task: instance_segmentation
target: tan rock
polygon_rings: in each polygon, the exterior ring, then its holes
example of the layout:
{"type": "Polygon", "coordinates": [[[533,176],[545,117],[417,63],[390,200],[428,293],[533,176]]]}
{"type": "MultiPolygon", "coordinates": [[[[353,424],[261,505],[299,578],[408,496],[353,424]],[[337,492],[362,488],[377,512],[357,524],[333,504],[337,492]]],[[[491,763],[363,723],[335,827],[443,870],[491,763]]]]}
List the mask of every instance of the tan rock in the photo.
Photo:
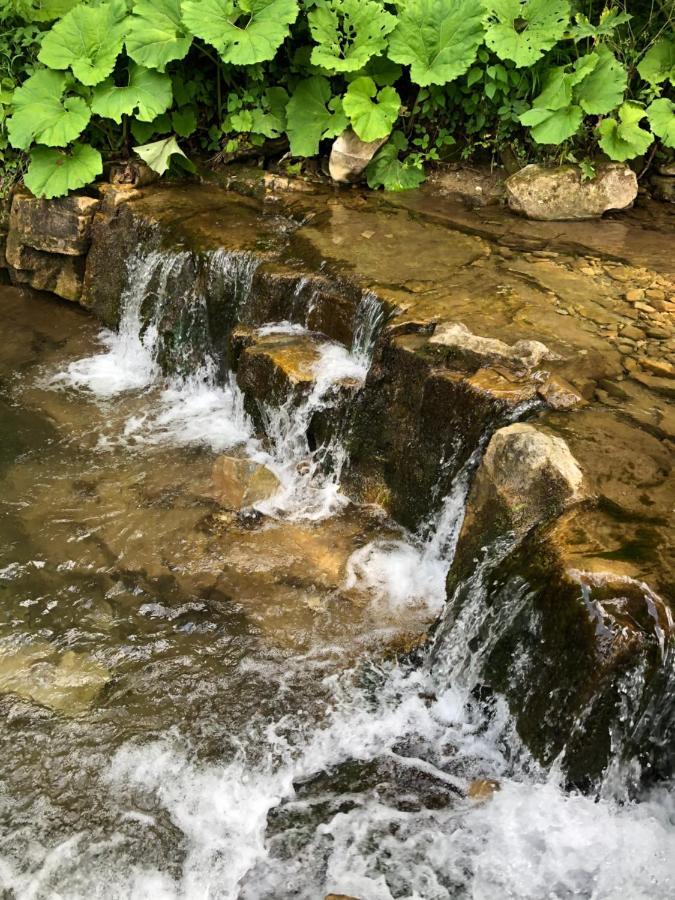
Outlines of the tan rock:
{"type": "Polygon", "coordinates": [[[17,191],[13,197],[10,218],[10,232],[16,232],[20,237],[21,243],[40,251],[73,256],[79,256],[87,251],[90,241],[90,229],[94,213],[98,209],[100,201],[91,197],[75,195],[49,200],[39,199],[24,191],[17,191]]]}
{"type": "Polygon", "coordinates": [[[223,455],[218,457],[214,463],[212,476],[213,482],[213,497],[222,505],[231,509],[243,509],[270,498],[279,490],[280,483],[276,476],[264,465],[245,459],[223,455]]]}
{"type": "Polygon", "coordinates": [[[332,179],[337,182],[348,183],[358,181],[369,163],[382,145],[386,142],[387,138],[369,142],[362,141],[351,129],[348,129],[333,142],[329,162],[329,171],[332,179]]]}
{"type": "Polygon", "coordinates": [[[675,378],[675,366],[666,360],[656,359],[646,357],[640,359],[640,365],[655,374],[661,376],[668,378],[675,378]]]}
{"type": "Polygon", "coordinates": [[[494,793],[501,789],[499,782],[493,779],[479,778],[472,781],[467,791],[467,796],[472,799],[478,801],[485,801],[490,799],[494,793]]]}
{"type": "Polygon", "coordinates": [[[46,642],[22,647],[3,647],[0,651],[0,693],[12,693],[22,698],[66,715],[77,715],[85,711],[110,679],[110,673],[86,654],[67,651],[60,656],[53,646],[46,642]]]}
{"type": "Polygon", "coordinates": [[[635,174],[628,166],[618,163],[610,163],[598,167],[596,177],[589,181],[583,181],[578,167],[568,166],[549,168],[536,164],[528,165],[507,179],[506,184],[508,204],[513,211],[537,220],[568,220],[596,218],[611,209],[623,209],[631,205],[637,195],[637,179],[635,174]]]}
{"type": "Polygon", "coordinates": [[[624,294],[625,298],[628,302],[635,303],[643,300],[646,292],[642,289],[638,288],[629,290],[624,294]]]}
{"type": "Polygon", "coordinates": [[[584,405],[586,401],[575,389],[570,383],[561,377],[552,375],[538,388],[537,393],[552,409],[568,409],[577,406],[584,405]]]}
{"type": "Polygon", "coordinates": [[[6,250],[7,263],[12,270],[11,276],[17,283],[26,283],[38,290],[49,291],[67,300],[78,302],[82,294],[84,275],[84,258],[43,252],[21,243],[17,232],[13,231],[8,236],[6,250]]]}
{"type": "Polygon", "coordinates": [[[483,366],[495,363],[509,367],[534,368],[544,360],[556,358],[542,342],[527,340],[519,341],[510,346],[501,340],[474,335],[466,326],[460,323],[439,325],[429,340],[430,344],[447,348],[451,351],[452,355],[462,358],[469,364],[483,366]]]}

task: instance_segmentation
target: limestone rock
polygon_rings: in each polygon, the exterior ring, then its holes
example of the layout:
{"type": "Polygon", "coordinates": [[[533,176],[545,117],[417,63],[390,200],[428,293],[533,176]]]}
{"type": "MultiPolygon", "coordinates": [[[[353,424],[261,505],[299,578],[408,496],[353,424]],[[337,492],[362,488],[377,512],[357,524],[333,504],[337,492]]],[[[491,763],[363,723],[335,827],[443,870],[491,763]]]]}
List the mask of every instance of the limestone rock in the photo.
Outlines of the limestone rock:
{"type": "Polygon", "coordinates": [[[529,424],[517,423],[498,430],[492,437],[479,468],[467,502],[467,512],[458,547],[458,557],[462,556],[462,544],[467,541],[471,548],[485,544],[487,538],[510,532],[521,538],[534,527],[559,515],[562,510],[583,498],[583,475],[575,459],[562,438],[544,432],[529,424]],[[486,523],[490,523],[487,531],[494,531],[492,535],[486,534],[486,523]]]}
{"type": "Polygon", "coordinates": [[[67,300],[78,302],[82,294],[85,262],[83,257],[78,257],[45,252],[21,243],[18,232],[12,230],[8,235],[6,247],[6,260],[11,269],[12,280],[18,283],[26,283],[35,289],[49,291],[67,300]]]}
{"type": "Polygon", "coordinates": [[[544,343],[531,340],[521,340],[510,346],[501,340],[474,335],[465,325],[458,323],[440,325],[429,340],[429,344],[449,348],[451,355],[460,358],[469,365],[484,366],[498,364],[513,368],[534,368],[544,360],[555,358],[544,343]]]}
{"type": "Polygon", "coordinates": [[[334,181],[345,183],[355,182],[359,180],[367,165],[387,139],[385,138],[371,142],[363,142],[351,129],[348,129],[333,142],[329,162],[329,172],[334,181]]]}
{"type": "Polygon", "coordinates": [[[623,209],[631,205],[637,195],[637,179],[635,174],[628,166],[618,163],[609,163],[598,167],[596,177],[589,181],[583,181],[578,167],[570,166],[550,168],[535,164],[528,165],[507,179],[506,188],[509,207],[515,212],[535,220],[569,220],[595,218],[612,209],[623,209]]]}
{"type": "Polygon", "coordinates": [[[99,200],[90,197],[75,195],[49,200],[39,199],[24,191],[17,191],[13,197],[10,218],[10,232],[16,232],[23,244],[41,251],[78,257],[87,251],[90,241],[90,228],[94,214],[99,205],[99,200]]]}
{"type": "Polygon", "coordinates": [[[17,648],[1,648],[0,653],[0,693],[12,693],[22,698],[66,715],[76,715],[86,710],[111,677],[109,672],[86,654],[68,651],[58,657],[53,646],[47,643],[41,643],[17,648]]]}
{"type": "Polygon", "coordinates": [[[660,175],[654,175],[651,179],[651,184],[653,189],[654,197],[659,200],[668,202],[675,203],[675,177],[671,177],[660,175]]]}
{"type": "Polygon", "coordinates": [[[558,410],[563,409],[568,409],[577,406],[585,405],[586,401],[575,389],[571,384],[564,379],[558,376],[552,375],[538,388],[537,393],[547,404],[550,408],[558,410]]]}
{"type": "Polygon", "coordinates": [[[243,509],[265,500],[274,495],[280,486],[279,480],[267,467],[250,460],[222,455],[215,460],[213,468],[213,497],[226,508],[243,509]]]}

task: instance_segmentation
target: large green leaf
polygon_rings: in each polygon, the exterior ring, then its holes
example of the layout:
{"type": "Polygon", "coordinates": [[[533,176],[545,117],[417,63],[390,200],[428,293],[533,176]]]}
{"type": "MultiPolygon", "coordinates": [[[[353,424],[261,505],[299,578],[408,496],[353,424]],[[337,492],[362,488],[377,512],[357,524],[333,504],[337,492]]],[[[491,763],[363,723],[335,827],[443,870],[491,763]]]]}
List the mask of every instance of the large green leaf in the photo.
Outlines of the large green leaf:
{"type": "Polygon", "coordinates": [[[532,136],[537,143],[548,144],[559,144],[573,136],[578,131],[583,119],[583,111],[579,106],[573,104],[554,110],[536,107],[520,115],[520,121],[530,128],[532,136]]]}
{"type": "Polygon", "coordinates": [[[572,101],[573,79],[563,66],[550,68],[546,73],[541,93],[533,101],[533,106],[550,110],[557,110],[570,105],[572,101]]]}
{"type": "Polygon", "coordinates": [[[41,146],[35,147],[30,154],[30,163],[24,178],[24,183],[34,195],[48,199],[66,195],[70,191],[79,189],[94,181],[96,177],[102,173],[102,159],[99,151],[87,144],[76,143],[67,151],[41,146]]]}
{"type": "Polygon", "coordinates": [[[135,115],[140,121],[150,122],[163,113],[172,105],[172,88],[170,76],[132,63],[129,74],[129,82],[127,86],[116,86],[111,78],[94,89],[91,108],[93,113],[112,120],[120,124],[124,115],[135,115]]]}
{"type": "Polygon", "coordinates": [[[38,142],[51,146],[64,146],[79,136],[90,120],[90,109],[83,98],[75,96],[62,99],[67,79],[65,74],[44,69],[37,72],[14,91],[12,101],[13,113],[7,124],[9,140],[12,146],[18,149],[27,150],[33,142],[38,142]]]}
{"type": "Polygon", "coordinates": [[[15,0],[13,5],[17,15],[27,22],[51,22],[59,18],[68,12],[81,0],[15,0]]]}
{"type": "Polygon", "coordinates": [[[667,98],[663,97],[652,102],[647,108],[646,112],[652,132],[660,138],[665,146],[671,148],[675,148],[675,104],[667,98]]]}
{"type": "Polygon", "coordinates": [[[182,7],[183,20],[192,33],[213,45],[225,62],[238,65],[249,65],[272,59],[289,32],[290,26],[298,16],[299,8],[297,0],[183,0],[182,7]]]}
{"type": "Polygon", "coordinates": [[[337,137],[347,126],[348,121],[342,109],[340,97],[332,97],[330,82],[324,76],[313,76],[299,83],[289,101],[286,109],[287,121],[287,131],[292,155],[308,157],[318,153],[320,141],[325,138],[337,137]]]}
{"type": "Polygon", "coordinates": [[[343,107],[357,136],[363,141],[370,142],[386,137],[390,132],[399,114],[401,102],[397,91],[392,87],[384,87],[378,92],[376,84],[370,77],[362,76],[351,82],[343,99],[343,107]]]}
{"type": "Polygon", "coordinates": [[[176,155],[187,159],[186,155],[177,143],[175,136],[173,136],[140,146],[134,147],[134,152],[154,171],[161,175],[165,173],[170,166],[172,157],[176,155]]]}
{"type": "Polygon", "coordinates": [[[127,53],[137,63],[163,72],[168,62],[185,58],[192,42],[192,37],[187,31],[181,19],[180,0],[135,0],[132,15],[128,28],[126,42],[127,53]]]}
{"type": "Polygon", "coordinates": [[[657,85],[667,80],[675,85],[675,39],[664,37],[655,43],[645,55],[637,67],[639,74],[644,80],[653,85],[657,85]]]}
{"type": "Polygon", "coordinates": [[[644,154],[654,140],[652,134],[639,126],[639,122],[645,115],[645,109],[637,103],[625,102],[618,110],[618,120],[613,117],[606,118],[599,124],[598,128],[600,135],[599,144],[603,151],[613,160],[624,161],[644,154]]]}
{"type": "Polygon", "coordinates": [[[311,34],[318,45],[312,49],[311,63],[332,72],[347,72],[361,70],[371,57],[385,50],[387,36],[396,25],[396,17],[385,11],[381,3],[376,0],[320,0],[308,15],[311,34]]]}
{"type": "Polygon", "coordinates": [[[57,22],[43,38],[38,58],[45,65],[52,69],[62,70],[70,68],[75,76],[84,84],[91,86],[100,83],[112,72],[117,58],[123,47],[127,10],[125,0],[110,0],[98,6],[78,5],[57,22]]]}
{"type": "Polygon", "coordinates": [[[518,67],[531,66],[540,59],[544,52],[552,48],[564,34],[569,21],[570,8],[568,0],[486,0],[486,44],[502,59],[512,60],[518,67]]]}
{"type": "Polygon", "coordinates": [[[398,131],[393,133],[390,139],[379,151],[369,164],[366,170],[367,183],[372,190],[381,187],[388,191],[399,191],[413,189],[422,184],[425,179],[425,175],[421,166],[399,158],[400,153],[408,149],[408,142],[402,132],[398,131]]]}
{"type": "Polygon", "coordinates": [[[627,84],[627,74],[625,69],[615,58],[611,51],[605,45],[599,45],[598,49],[588,56],[597,58],[597,62],[576,86],[575,91],[575,99],[587,114],[596,115],[603,115],[613,110],[623,99],[627,84]]]}
{"type": "Polygon", "coordinates": [[[398,25],[390,36],[389,57],[396,62],[409,65],[411,79],[419,85],[444,84],[465,73],[473,63],[484,35],[482,21],[483,9],[481,0],[408,0],[400,11],[398,25]]]}

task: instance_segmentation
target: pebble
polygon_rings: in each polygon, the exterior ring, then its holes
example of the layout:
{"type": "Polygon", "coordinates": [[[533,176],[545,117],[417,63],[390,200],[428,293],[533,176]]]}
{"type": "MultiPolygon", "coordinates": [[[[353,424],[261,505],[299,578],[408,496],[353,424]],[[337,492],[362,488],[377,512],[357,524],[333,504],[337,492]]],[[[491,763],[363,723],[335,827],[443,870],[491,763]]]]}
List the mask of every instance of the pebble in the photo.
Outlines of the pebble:
{"type": "Polygon", "coordinates": [[[645,295],[644,289],[631,289],[624,294],[625,298],[628,302],[635,303],[643,300],[645,295]]]}
{"type": "Polygon", "coordinates": [[[640,359],[640,365],[657,375],[675,379],[675,366],[668,362],[658,359],[647,357],[640,359]]]}
{"type": "Polygon", "coordinates": [[[637,341],[645,338],[645,332],[639,328],[632,325],[628,325],[622,330],[621,335],[622,339],[626,338],[637,341]]]}
{"type": "Polygon", "coordinates": [[[647,329],[647,336],[653,338],[658,339],[662,338],[665,339],[669,337],[669,332],[666,328],[657,327],[651,326],[653,327],[647,329]]]}
{"type": "Polygon", "coordinates": [[[653,307],[645,303],[641,302],[634,302],[634,308],[640,311],[644,312],[648,315],[653,315],[655,311],[653,307]]]}
{"type": "Polygon", "coordinates": [[[655,300],[664,301],[666,297],[665,293],[663,290],[656,288],[650,288],[645,291],[645,296],[651,300],[655,300]]]}

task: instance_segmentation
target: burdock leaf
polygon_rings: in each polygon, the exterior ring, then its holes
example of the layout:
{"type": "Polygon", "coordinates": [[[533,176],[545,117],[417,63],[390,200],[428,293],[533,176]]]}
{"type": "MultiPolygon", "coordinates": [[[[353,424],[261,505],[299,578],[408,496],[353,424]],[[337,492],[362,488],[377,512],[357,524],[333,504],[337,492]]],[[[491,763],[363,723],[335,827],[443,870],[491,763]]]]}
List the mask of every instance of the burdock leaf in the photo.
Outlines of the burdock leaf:
{"type": "Polygon", "coordinates": [[[671,148],[675,148],[675,104],[667,98],[663,97],[652,102],[647,108],[646,112],[652,132],[660,138],[665,146],[671,148]]]}
{"type": "Polygon", "coordinates": [[[174,135],[173,136],[143,145],[134,147],[135,153],[154,171],[161,175],[165,174],[171,163],[171,158],[175,155],[181,156],[187,159],[186,155],[179,146],[174,135]]]}
{"type": "Polygon", "coordinates": [[[400,153],[408,149],[408,141],[400,131],[395,131],[390,139],[378,152],[366,169],[367,183],[372,190],[381,187],[388,191],[400,191],[414,189],[424,182],[426,176],[421,166],[399,158],[400,153]]]}
{"type": "Polygon", "coordinates": [[[667,80],[675,85],[675,40],[664,36],[651,47],[637,67],[638,72],[643,79],[652,85],[657,85],[667,80]]]}
{"type": "Polygon", "coordinates": [[[575,99],[588,115],[603,115],[613,110],[623,99],[627,84],[627,74],[625,69],[616,59],[610,50],[603,45],[599,45],[597,49],[589,56],[597,58],[597,62],[586,76],[575,87],[575,99]]]}
{"type": "Polygon", "coordinates": [[[519,116],[521,123],[530,127],[532,137],[537,143],[546,144],[559,144],[571,137],[578,131],[583,119],[583,110],[577,105],[570,105],[554,110],[535,107],[519,116]]]}
{"type": "Polygon", "coordinates": [[[317,154],[321,139],[338,136],[347,126],[349,122],[342,109],[340,98],[332,96],[331,86],[327,78],[320,76],[313,76],[299,83],[289,101],[286,109],[287,121],[287,131],[292,155],[308,157],[317,154]]]}
{"type": "Polygon", "coordinates": [[[311,63],[332,72],[347,72],[361,70],[370,59],[385,49],[388,35],[396,25],[396,17],[384,9],[381,3],[376,0],[320,0],[307,16],[312,36],[317,44],[311,52],[311,63]]]}
{"type": "Polygon", "coordinates": [[[49,146],[64,146],[79,136],[89,122],[91,114],[87,104],[83,98],[75,96],[62,99],[67,78],[65,74],[44,69],[38,71],[14,91],[12,99],[13,113],[7,124],[9,140],[12,146],[18,149],[26,150],[36,141],[49,146]]]}
{"type": "Polygon", "coordinates": [[[170,76],[132,63],[130,69],[128,86],[117,87],[110,78],[94,89],[91,109],[93,113],[112,120],[120,124],[123,116],[136,114],[136,118],[143,122],[150,122],[163,113],[172,105],[172,88],[170,76]]]}
{"type": "Polygon", "coordinates": [[[401,102],[397,91],[392,87],[384,87],[378,92],[375,82],[370,77],[362,76],[351,82],[343,99],[343,108],[350,120],[353,129],[359,138],[368,143],[388,136],[399,114],[401,102]]]}
{"type": "Polygon", "coordinates": [[[513,61],[517,67],[531,66],[548,50],[552,48],[564,34],[569,21],[570,8],[568,0],[486,0],[486,43],[500,58],[513,61]]]}
{"type": "Polygon", "coordinates": [[[474,61],[484,36],[482,21],[483,9],[481,0],[408,0],[399,13],[398,23],[389,40],[389,58],[396,62],[409,65],[411,80],[422,87],[432,84],[443,85],[466,72],[474,61]]]}
{"type": "Polygon", "coordinates": [[[644,154],[653,141],[653,135],[638,125],[646,113],[645,109],[637,103],[624,102],[618,111],[618,120],[613,117],[606,118],[599,124],[598,128],[600,135],[599,144],[602,149],[612,160],[625,161],[644,154]]]}
{"type": "Polygon", "coordinates": [[[132,15],[129,22],[126,43],[127,54],[137,63],[164,72],[166,66],[170,61],[184,59],[191,45],[192,37],[182,23],[180,0],[135,0],[132,15]]]}
{"type": "Polygon", "coordinates": [[[94,181],[96,177],[102,173],[102,159],[99,151],[87,144],[76,143],[67,151],[41,146],[35,147],[30,154],[30,163],[24,178],[25,184],[35,196],[48,199],[66,195],[69,191],[81,188],[94,181]]]}
{"type": "Polygon", "coordinates": [[[238,65],[250,65],[272,59],[288,34],[292,23],[296,20],[299,11],[298,0],[183,0],[182,7],[183,20],[192,33],[213,45],[225,62],[238,65]]]}
{"type": "Polygon", "coordinates": [[[125,0],[110,0],[98,6],[77,5],[53,26],[43,38],[38,58],[45,65],[52,69],[63,70],[70,68],[77,79],[86,85],[93,86],[104,80],[113,70],[117,58],[123,47],[127,10],[125,0]]]}

